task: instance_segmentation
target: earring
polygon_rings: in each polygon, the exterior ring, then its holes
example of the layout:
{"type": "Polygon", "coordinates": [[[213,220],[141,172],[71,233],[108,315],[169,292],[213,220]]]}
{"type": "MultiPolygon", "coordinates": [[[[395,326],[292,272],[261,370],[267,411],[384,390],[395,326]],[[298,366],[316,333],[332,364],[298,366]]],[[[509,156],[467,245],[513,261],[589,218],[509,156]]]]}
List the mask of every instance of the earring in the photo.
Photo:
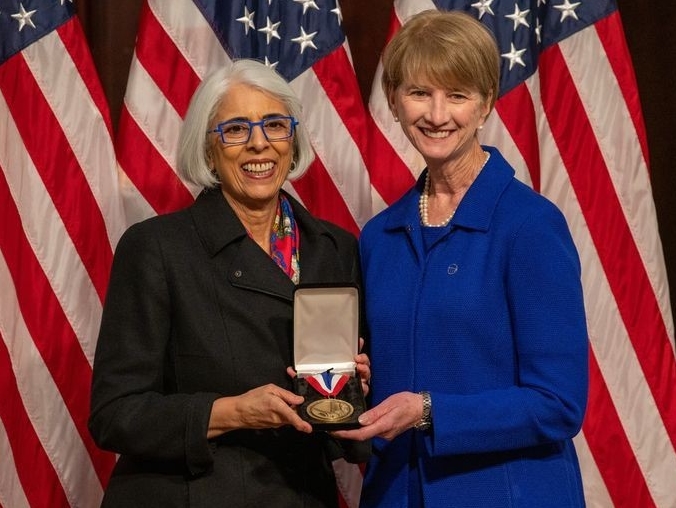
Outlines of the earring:
{"type": "Polygon", "coordinates": [[[297,165],[295,160],[292,160],[289,171],[289,173],[293,173],[296,169],[297,165]]]}

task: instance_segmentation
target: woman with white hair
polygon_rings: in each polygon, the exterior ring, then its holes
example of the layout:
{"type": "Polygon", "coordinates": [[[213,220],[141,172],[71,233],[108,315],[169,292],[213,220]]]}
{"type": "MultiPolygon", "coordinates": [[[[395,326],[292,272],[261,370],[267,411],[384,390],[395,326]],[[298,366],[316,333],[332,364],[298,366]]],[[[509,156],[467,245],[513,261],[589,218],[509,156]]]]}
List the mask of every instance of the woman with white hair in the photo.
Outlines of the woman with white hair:
{"type": "MultiPolygon", "coordinates": [[[[364,461],[363,446],[345,446],[327,433],[317,432],[295,412],[304,399],[292,391],[292,297],[296,283],[360,283],[356,238],[333,224],[315,218],[281,187],[286,180],[301,177],[315,157],[302,123],[300,103],[285,80],[275,71],[253,60],[239,60],[205,78],[193,97],[181,132],[178,163],[182,178],[203,188],[193,205],[177,212],[148,219],[129,228],[117,246],[94,362],[90,430],[98,445],[121,455],[105,492],[103,507],[211,507],[216,506],[337,507],[336,484],[330,461],[342,455],[353,461],[364,461]]],[[[365,390],[370,371],[366,354],[354,358],[365,390]]]]}

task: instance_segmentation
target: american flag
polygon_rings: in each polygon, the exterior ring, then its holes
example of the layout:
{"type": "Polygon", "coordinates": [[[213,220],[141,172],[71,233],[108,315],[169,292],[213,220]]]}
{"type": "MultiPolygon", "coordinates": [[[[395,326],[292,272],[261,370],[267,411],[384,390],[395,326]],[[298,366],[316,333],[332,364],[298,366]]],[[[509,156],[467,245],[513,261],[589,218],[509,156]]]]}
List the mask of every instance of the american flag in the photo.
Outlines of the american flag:
{"type": "Polygon", "coordinates": [[[81,26],[69,0],[0,1],[0,505],[9,508],[37,507],[98,506],[115,457],[98,449],[91,438],[87,428],[92,359],[114,246],[125,225],[117,183],[117,175],[108,109],[81,26]]]}
{"type": "MultiPolygon", "coordinates": [[[[635,79],[617,6],[610,0],[455,0],[395,0],[390,29],[391,36],[411,14],[427,9],[464,10],[482,21],[495,34],[501,56],[500,97],[481,137],[482,143],[497,146],[517,170],[517,176],[556,203],[566,216],[581,257],[590,342],[590,382],[589,403],[583,429],[575,441],[582,467],[586,501],[589,507],[676,507],[676,418],[674,333],[666,274],[649,179],[647,144],[635,79]]],[[[379,85],[380,68],[377,72],[369,105],[375,124],[368,148],[376,155],[366,158],[375,192],[374,207],[390,202],[411,185],[423,164],[391,117],[379,85]]]]}

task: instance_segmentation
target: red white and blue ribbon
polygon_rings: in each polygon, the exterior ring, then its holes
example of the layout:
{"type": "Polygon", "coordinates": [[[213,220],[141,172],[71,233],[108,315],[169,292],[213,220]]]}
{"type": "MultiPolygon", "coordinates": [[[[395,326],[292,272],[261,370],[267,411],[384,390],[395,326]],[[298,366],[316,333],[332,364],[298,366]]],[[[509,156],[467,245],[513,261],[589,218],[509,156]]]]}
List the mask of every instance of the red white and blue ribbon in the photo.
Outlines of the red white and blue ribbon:
{"type": "Polygon", "coordinates": [[[349,375],[339,374],[331,374],[329,369],[327,371],[307,377],[307,382],[317,391],[321,394],[328,397],[334,396],[340,392],[349,379],[349,375]]]}

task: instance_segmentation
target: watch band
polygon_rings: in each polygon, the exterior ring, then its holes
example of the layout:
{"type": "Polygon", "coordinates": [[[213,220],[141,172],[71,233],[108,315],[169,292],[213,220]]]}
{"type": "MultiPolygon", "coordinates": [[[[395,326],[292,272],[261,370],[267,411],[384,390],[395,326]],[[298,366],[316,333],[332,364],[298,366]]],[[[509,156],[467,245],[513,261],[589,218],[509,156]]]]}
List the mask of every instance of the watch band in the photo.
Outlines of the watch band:
{"type": "Polygon", "coordinates": [[[423,403],[423,410],[421,418],[419,422],[415,424],[414,428],[419,431],[424,431],[428,430],[431,426],[432,422],[432,416],[431,411],[432,405],[431,396],[428,391],[422,391],[418,394],[422,395],[423,403]]]}

